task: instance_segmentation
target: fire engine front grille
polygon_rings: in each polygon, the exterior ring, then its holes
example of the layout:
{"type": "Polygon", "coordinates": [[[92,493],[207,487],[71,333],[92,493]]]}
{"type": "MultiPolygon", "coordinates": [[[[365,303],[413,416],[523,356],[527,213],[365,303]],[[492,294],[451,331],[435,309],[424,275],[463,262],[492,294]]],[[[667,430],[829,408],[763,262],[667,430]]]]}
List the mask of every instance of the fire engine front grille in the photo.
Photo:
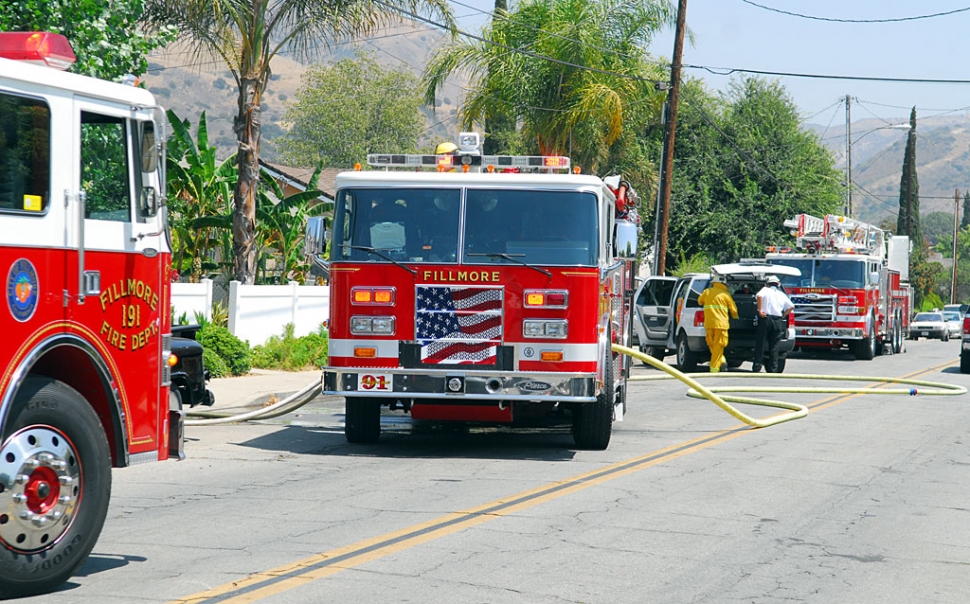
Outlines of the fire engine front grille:
{"type": "Polygon", "coordinates": [[[503,313],[504,291],[503,287],[469,286],[417,285],[416,292],[415,332],[422,364],[494,364],[499,346],[503,340],[503,313]]]}
{"type": "Polygon", "coordinates": [[[808,295],[795,295],[790,297],[795,307],[795,316],[799,323],[811,321],[824,321],[829,322],[835,320],[835,296],[829,295],[812,294],[808,295]]]}

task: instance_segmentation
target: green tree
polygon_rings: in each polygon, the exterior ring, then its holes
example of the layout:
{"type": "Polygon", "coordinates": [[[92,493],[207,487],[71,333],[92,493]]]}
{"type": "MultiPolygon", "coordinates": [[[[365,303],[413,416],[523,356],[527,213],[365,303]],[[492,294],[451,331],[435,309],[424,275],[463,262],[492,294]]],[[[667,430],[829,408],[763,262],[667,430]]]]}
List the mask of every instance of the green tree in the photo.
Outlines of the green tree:
{"type": "Polygon", "coordinates": [[[526,0],[505,17],[503,12],[486,27],[481,40],[472,40],[443,47],[431,57],[425,71],[425,101],[433,106],[436,92],[448,76],[458,71],[470,74],[470,89],[459,112],[461,128],[471,129],[475,124],[497,119],[513,119],[521,125],[521,134],[531,149],[545,155],[568,155],[587,172],[597,172],[601,163],[608,159],[610,148],[627,128],[635,130],[658,117],[664,96],[655,91],[654,82],[666,79],[665,73],[643,50],[656,32],[674,21],[674,12],[667,0],[650,0],[634,3],[617,0],[526,0]]]}
{"type": "Polygon", "coordinates": [[[291,51],[296,58],[309,58],[339,38],[369,32],[399,17],[401,11],[416,12],[426,10],[437,15],[453,28],[454,22],[446,0],[364,0],[357,2],[338,0],[145,0],[146,22],[153,28],[176,25],[181,38],[192,40],[199,55],[219,58],[234,76],[238,93],[234,130],[238,143],[238,176],[234,190],[233,235],[234,279],[246,284],[254,283],[256,268],[256,249],[255,230],[261,132],[261,104],[271,73],[271,62],[281,51],[291,51]]]}
{"type": "Polygon", "coordinates": [[[46,31],[65,35],[71,43],[77,59],[70,71],[109,80],[119,80],[125,73],[139,76],[147,72],[147,55],[156,48],[162,47],[175,39],[175,29],[170,26],[161,27],[151,35],[139,28],[138,23],[143,14],[144,0],[4,0],[0,5],[0,31],[46,31]]]}
{"type": "Polygon", "coordinates": [[[927,240],[930,246],[934,246],[941,241],[942,236],[948,236],[948,240],[952,242],[952,235],[954,223],[954,218],[952,213],[938,212],[931,212],[922,217],[921,221],[921,226],[923,235],[927,240]]]}
{"type": "MultiPolygon", "coordinates": [[[[797,108],[781,84],[757,78],[745,78],[733,83],[726,95],[712,96],[698,81],[687,80],[682,87],[675,152],[669,225],[667,265],[675,265],[678,255],[685,258],[704,253],[713,263],[763,256],[765,245],[792,245],[791,236],[783,221],[800,213],[819,215],[837,212],[842,204],[843,183],[841,175],[834,167],[833,158],[814,134],[801,129],[797,108]]],[[[652,215],[645,226],[645,232],[653,234],[652,215]]]]}
{"type": "Polygon", "coordinates": [[[208,271],[220,268],[219,260],[224,262],[231,258],[231,200],[236,177],[235,155],[221,162],[217,162],[216,147],[209,145],[205,111],[199,117],[196,140],[192,136],[189,121],[178,118],[170,109],[166,114],[173,131],[168,146],[168,154],[166,166],[171,228],[173,236],[173,266],[180,275],[189,275],[191,281],[196,282],[208,271]]]}
{"type": "Polygon", "coordinates": [[[966,191],[964,195],[962,207],[962,216],[960,222],[960,229],[964,229],[970,226],[970,191],[966,191]]]}
{"type": "Polygon", "coordinates": [[[916,107],[911,109],[910,125],[904,157],[903,167],[900,185],[897,233],[901,235],[908,236],[913,244],[914,253],[919,254],[921,258],[926,258],[922,254],[922,239],[920,221],[919,187],[916,166],[916,107]]]}
{"type": "Polygon", "coordinates": [[[361,54],[356,58],[342,59],[331,65],[311,66],[304,74],[295,102],[286,109],[284,120],[292,125],[285,135],[276,141],[283,161],[291,165],[315,165],[320,163],[332,167],[351,167],[368,153],[391,149],[397,152],[414,152],[425,122],[421,109],[422,102],[418,78],[406,70],[386,68],[377,63],[372,54],[361,54]]]}

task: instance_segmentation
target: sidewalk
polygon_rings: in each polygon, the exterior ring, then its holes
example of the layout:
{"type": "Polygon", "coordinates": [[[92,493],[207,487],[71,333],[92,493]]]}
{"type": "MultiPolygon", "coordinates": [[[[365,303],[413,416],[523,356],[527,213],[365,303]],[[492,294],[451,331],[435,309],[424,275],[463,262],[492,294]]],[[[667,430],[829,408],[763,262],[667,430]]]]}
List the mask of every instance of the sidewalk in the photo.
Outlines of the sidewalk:
{"type": "Polygon", "coordinates": [[[214,378],[207,381],[207,387],[215,395],[215,404],[209,409],[216,410],[224,410],[230,408],[257,407],[283,399],[315,381],[319,384],[322,374],[320,370],[294,372],[253,369],[247,375],[236,377],[214,378]]]}

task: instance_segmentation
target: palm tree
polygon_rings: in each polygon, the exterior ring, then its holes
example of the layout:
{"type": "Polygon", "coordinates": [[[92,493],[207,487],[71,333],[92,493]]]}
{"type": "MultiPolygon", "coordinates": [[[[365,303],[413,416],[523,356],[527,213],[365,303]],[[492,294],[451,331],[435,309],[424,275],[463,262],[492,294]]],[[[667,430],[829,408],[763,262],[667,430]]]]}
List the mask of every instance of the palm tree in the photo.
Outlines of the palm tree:
{"type": "Polygon", "coordinates": [[[309,267],[302,249],[303,235],[308,217],[332,212],[332,203],[319,203],[311,205],[322,193],[317,187],[322,166],[318,165],[308,182],[305,190],[286,196],[282,185],[264,170],[261,175],[264,188],[260,190],[260,202],[257,212],[259,219],[258,229],[261,246],[274,252],[275,271],[280,283],[293,279],[301,282],[305,282],[309,267]],[[268,193],[272,194],[276,201],[270,199],[268,193]]]}
{"type": "Polygon", "coordinates": [[[232,191],[236,178],[235,155],[221,162],[216,162],[216,147],[209,145],[205,111],[200,115],[197,132],[197,141],[192,138],[189,121],[180,119],[172,110],[168,110],[167,116],[173,132],[168,144],[167,173],[169,202],[174,248],[173,265],[180,274],[188,273],[191,281],[196,282],[202,277],[205,270],[218,267],[207,262],[215,249],[222,252],[224,262],[232,222],[224,219],[231,207],[232,191]]]}
{"type": "Polygon", "coordinates": [[[427,11],[441,19],[451,28],[456,27],[446,0],[145,0],[145,22],[149,30],[171,25],[178,27],[180,39],[192,41],[199,56],[217,56],[233,74],[238,90],[237,113],[233,124],[238,143],[237,157],[238,177],[234,192],[233,233],[234,279],[246,284],[254,283],[256,258],[255,225],[261,131],[260,114],[261,100],[271,73],[270,63],[281,51],[291,51],[299,58],[311,58],[338,39],[370,32],[398,18],[399,11],[416,12],[427,11]]]}
{"type": "Polygon", "coordinates": [[[655,32],[674,23],[675,13],[668,0],[646,0],[634,3],[618,0],[527,0],[510,13],[497,10],[491,24],[486,27],[481,38],[443,48],[434,54],[425,70],[426,102],[433,104],[436,91],[454,71],[470,73],[472,85],[458,116],[463,128],[504,116],[513,116],[526,140],[533,142],[541,154],[567,154],[593,171],[608,155],[610,146],[621,137],[624,127],[658,115],[663,99],[653,83],[668,79],[658,64],[651,62],[644,49],[655,32]]]}

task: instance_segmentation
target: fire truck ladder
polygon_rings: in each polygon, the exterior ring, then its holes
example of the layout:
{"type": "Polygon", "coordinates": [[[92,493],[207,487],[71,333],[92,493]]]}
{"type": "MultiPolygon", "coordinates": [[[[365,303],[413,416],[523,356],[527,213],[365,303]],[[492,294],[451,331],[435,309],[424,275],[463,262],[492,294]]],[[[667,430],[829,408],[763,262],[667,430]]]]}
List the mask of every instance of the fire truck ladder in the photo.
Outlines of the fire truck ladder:
{"type": "Polygon", "coordinates": [[[885,256],[885,232],[876,226],[844,216],[829,214],[822,218],[800,213],[795,218],[786,220],[783,225],[793,230],[791,234],[796,237],[797,247],[816,252],[826,251],[838,253],[850,253],[867,254],[881,257],[885,256]]]}

